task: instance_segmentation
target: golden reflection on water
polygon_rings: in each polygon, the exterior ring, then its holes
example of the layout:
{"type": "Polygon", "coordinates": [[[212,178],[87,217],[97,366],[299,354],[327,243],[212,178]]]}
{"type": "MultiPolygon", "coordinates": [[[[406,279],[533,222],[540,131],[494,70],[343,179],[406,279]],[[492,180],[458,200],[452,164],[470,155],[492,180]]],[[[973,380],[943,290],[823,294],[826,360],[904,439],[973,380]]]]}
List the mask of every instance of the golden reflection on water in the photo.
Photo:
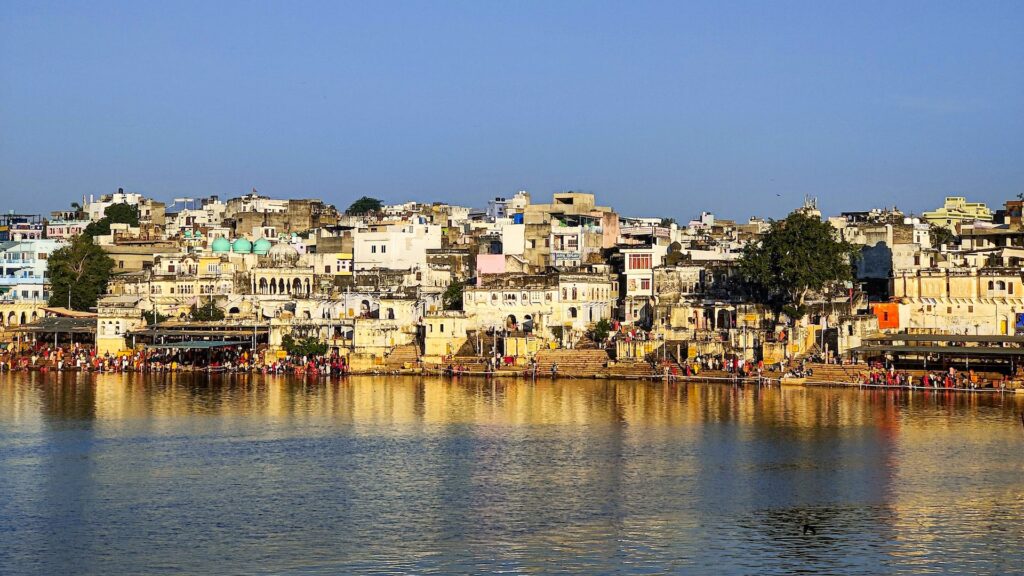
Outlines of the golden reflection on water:
{"type": "MultiPolygon", "coordinates": [[[[505,380],[373,377],[321,380],[239,375],[0,374],[0,433],[10,454],[0,465],[13,480],[5,486],[24,507],[22,523],[46,510],[94,506],[117,521],[102,527],[129,543],[139,531],[124,529],[158,490],[170,501],[189,505],[170,518],[188,528],[222,522],[240,530],[265,531],[257,551],[225,534],[222,546],[195,549],[195,564],[176,564],[181,571],[202,570],[204,554],[249,572],[253,555],[271,550],[324,560],[325,574],[384,564],[394,572],[493,571],[544,572],[542,559],[552,557],[580,572],[611,572],[631,563],[646,570],[670,571],[720,560],[741,574],[769,565],[768,573],[785,573],[808,566],[827,572],[949,571],[998,573],[1022,554],[983,548],[993,542],[1003,547],[1024,537],[1024,465],[1021,460],[1023,396],[796,388],[744,388],[715,384],[674,384],[592,380],[505,380]],[[793,530],[807,520],[822,524],[823,539],[806,541],[793,530]],[[81,459],[61,457],[58,447],[86,451],[81,459]],[[280,512],[296,526],[279,528],[280,512]],[[68,494],[65,479],[73,478],[77,493],[68,494]],[[270,506],[254,518],[250,507],[270,506]]],[[[49,532],[75,529],[59,523],[25,539],[27,550],[49,532]]],[[[260,569],[288,571],[271,556],[260,569]]],[[[157,555],[146,541],[130,553],[157,555]]],[[[132,565],[100,566],[117,572],[132,565]]]]}
{"type": "Polygon", "coordinates": [[[264,418],[278,421],[328,419],[358,426],[454,425],[499,426],[579,426],[682,427],[721,423],[801,429],[841,428],[867,426],[927,442],[954,429],[959,436],[1007,432],[1006,421],[999,421],[1024,409],[1024,395],[1000,395],[806,388],[742,388],[724,385],[646,383],[633,381],[571,380],[549,381],[376,377],[313,380],[243,375],[31,374],[0,374],[0,419],[23,425],[47,419],[81,419],[109,422],[138,419],[162,420],[193,416],[214,416],[232,418],[264,418]],[[961,418],[981,410],[997,412],[1001,417],[961,418]]]}

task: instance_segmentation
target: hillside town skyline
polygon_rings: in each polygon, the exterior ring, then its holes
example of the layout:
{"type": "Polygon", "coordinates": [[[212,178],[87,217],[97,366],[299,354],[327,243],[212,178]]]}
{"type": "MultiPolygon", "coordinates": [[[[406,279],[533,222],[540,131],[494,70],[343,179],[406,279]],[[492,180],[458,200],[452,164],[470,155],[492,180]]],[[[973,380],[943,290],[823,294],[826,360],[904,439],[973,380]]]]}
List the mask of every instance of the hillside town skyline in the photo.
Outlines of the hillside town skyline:
{"type": "Polygon", "coordinates": [[[363,369],[487,362],[494,369],[498,357],[512,369],[566,353],[565,363],[587,348],[595,354],[587,371],[635,363],[633,370],[647,372],[658,355],[680,367],[704,353],[779,366],[804,357],[839,363],[897,350],[877,348],[878,335],[912,332],[1011,336],[1023,327],[1021,199],[1007,200],[1000,209],[956,195],[916,217],[894,207],[826,215],[809,196],[784,219],[730,220],[704,211],[691,220],[623,215],[588,192],[560,192],[543,199],[525,191],[489,198],[484,209],[438,202],[389,204],[365,196],[342,209],[321,200],[272,198],[255,190],[236,197],[175,198],[169,203],[121,189],[114,193],[87,196],[47,215],[1,214],[0,316],[7,340],[44,337],[91,338],[97,354],[120,356],[168,341],[184,347],[213,339],[220,346],[244,346],[264,364],[297,353],[299,341],[363,369]],[[800,258],[776,270],[791,250],[806,250],[800,258]]]}

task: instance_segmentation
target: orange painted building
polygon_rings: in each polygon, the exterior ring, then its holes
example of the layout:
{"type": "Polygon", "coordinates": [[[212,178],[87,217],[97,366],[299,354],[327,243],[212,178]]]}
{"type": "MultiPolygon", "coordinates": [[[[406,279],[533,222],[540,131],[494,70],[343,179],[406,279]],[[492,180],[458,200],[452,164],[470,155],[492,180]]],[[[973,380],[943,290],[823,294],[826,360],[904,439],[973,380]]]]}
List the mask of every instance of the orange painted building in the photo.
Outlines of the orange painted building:
{"type": "Polygon", "coordinates": [[[900,327],[898,303],[880,303],[873,305],[873,311],[878,319],[878,328],[881,330],[898,330],[900,327]]]}

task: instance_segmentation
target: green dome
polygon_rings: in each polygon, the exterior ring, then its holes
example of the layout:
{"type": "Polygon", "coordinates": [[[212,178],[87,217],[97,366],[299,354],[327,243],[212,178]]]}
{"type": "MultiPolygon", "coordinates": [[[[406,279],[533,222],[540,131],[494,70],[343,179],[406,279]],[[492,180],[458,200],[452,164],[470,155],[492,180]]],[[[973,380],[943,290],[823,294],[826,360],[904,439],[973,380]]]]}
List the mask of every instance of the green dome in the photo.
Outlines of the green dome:
{"type": "Polygon", "coordinates": [[[231,246],[230,242],[226,238],[222,237],[218,237],[213,241],[212,246],[212,251],[215,253],[225,253],[230,251],[231,246]]]}
{"type": "Polygon", "coordinates": [[[190,229],[186,229],[184,232],[184,237],[187,238],[191,238],[192,234],[191,230],[190,229]]]}
{"type": "Polygon", "coordinates": [[[249,254],[252,250],[252,246],[251,242],[244,238],[237,238],[232,245],[232,252],[240,254],[249,254]]]}
{"type": "Polygon", "coordinates": [[[266,255],[270,250],[272,245],[270,241],[265,238],[260,238],[253,244],[252,251],[254,254],[261,255],[266,255]]]}

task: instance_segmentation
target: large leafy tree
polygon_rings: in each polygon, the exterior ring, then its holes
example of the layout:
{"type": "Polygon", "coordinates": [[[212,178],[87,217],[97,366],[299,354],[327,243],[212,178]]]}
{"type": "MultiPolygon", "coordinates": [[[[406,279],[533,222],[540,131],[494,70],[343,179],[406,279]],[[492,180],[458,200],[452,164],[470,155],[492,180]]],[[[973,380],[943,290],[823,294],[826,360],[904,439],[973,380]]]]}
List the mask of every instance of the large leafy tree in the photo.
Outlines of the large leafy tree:
{"type": "Polygon", "coordinates": [[[298,339],[289,334],[283,336],[282,341],[282,346],[289,355],[294,356],[321,356],[327,353],[328,349],[328,345],[317,338],[313,337],[309,337],[298,339]]]}
{"type": "Polygon", "coordinates": [[[48,271],[51,285],[49,302],[50,306],[67,306],[70,297],[71,309],[85,311],[96,306],[98,297],[106,291],[107,283],[114,265],[113,261],[102,248],[94,244],[91,237],[79,234],[70,244],[55,251],[48,257],[48,271]]]}
{"type": "Polygon", "coordinates": [[[442,296],[442,303],[445,310],[462,310],[463,304],[463,297],[465,285],[462,281],[454,280],[450,284],[442,296]]]}
{"type": "Polygon", "coordinates": [[[134,226],[139,226],[139,215],[137,206],[121,203],[109,205],[105,210],[103,218],[88,225],[83,232],[84,235],[90,237],[106,235],[110,234],[110,230],[111,224],[120,223],[124,223],[134,226]]]}
{"type": "Polygon", "coordinates": [[[365,196],[352,203],[346,211],[346,215],[361,215],[380,211],[383,205],[381,201],[377,199],[365,196]]]}
{"type": "Polygon", "coordinates": [[[744,284],[752,299],[767,306],[778,317],[782,312],[794,320],[802,318],[806,313],[805,301],[811,293],[831,293],[842,283],[852,280],[852,263],[857,254],[853,245],[839,239],[831,225],[801,212],[794,212],[785,219],[773,222],[769,230],[759,241],[748,244],[739,262],[739,270],[744,284]]]}
{"type": "Polygon", "coordinates": [[[220,321],[224,319],[225,315],[224,311],[220,308],[212,300],[200,306],[193,305],[190,311],[190,315],[193,320],[200,321],[220,321]]]}

